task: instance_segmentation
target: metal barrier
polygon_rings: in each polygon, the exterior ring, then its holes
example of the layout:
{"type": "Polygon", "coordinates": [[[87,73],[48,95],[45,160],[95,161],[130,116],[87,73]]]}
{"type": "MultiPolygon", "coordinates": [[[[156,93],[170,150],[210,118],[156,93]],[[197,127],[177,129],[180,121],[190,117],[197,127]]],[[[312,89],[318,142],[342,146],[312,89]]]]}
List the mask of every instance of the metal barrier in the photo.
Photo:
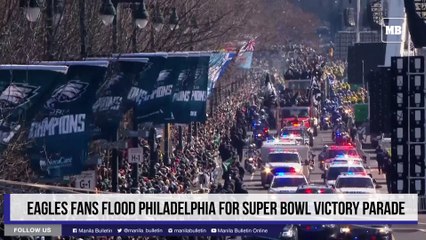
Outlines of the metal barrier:
{"type": "Polygon", "coordinates": [[[424,196],[419,196],[418,199],[418,209],[419,213],[426,213],[426,195],[424,196]]]}
{"type": "Polygon", "coordinates": [[[75,194],[79,193],[83,193],[87,194],[91,193],[94,194],[98,193],[107,194],[115,194],[111,192],[104,192],[87,189],[82,189],[70,187],[54,186],[50,185],[30,183],[20,182],[13,181],[0,179],[0,190],[3,193],[31,193],[33,192],[38,193],[42,192],[43,193],[71,193],[69,194],[75,193],[75,194]]]}

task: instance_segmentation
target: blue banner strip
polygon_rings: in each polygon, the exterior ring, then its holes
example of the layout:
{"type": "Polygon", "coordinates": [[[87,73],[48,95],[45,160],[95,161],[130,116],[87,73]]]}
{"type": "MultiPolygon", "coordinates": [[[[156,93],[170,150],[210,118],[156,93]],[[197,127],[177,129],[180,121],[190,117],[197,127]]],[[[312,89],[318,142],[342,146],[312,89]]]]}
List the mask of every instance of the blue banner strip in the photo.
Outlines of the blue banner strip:
{"type": "Polygon", "coordinates": [[[4,199],[3,207],[4,209],[3,208],[4,217],[4,223],[6,224],[10,223],[10,194],[5,194],[3,195],[4,199]]]}
{"type": "Polygon", "coordinates": [[[8,218],[8,222],[5,221],[6,224],[65,224],[88,225],[117,225],[115,224],[138,225],[142,224],[145,225],[151,225],[162,226],[166,224],[175,225],[199,225],[203,224],[226,225],[232,224],[241,225],[246,225],[273,224],[361,224],[361,225],[365,224],[369,225],[376,224],[417,224],[417,221],[400,221],[402,220],[394,221],[390,220],[390,221],[383,220],[379,221],[314,221],[298,221],[294,220],[280,221],[238,221],[240,220],[231,221],[167,221],[103,221],[83,221],[11,221],[8,218]]]}

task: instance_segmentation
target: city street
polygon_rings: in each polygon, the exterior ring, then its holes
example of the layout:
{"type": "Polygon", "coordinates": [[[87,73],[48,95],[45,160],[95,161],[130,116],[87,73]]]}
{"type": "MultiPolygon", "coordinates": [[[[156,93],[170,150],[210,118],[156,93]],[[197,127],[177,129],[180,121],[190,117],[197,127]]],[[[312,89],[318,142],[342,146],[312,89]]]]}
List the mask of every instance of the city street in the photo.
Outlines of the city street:
{"type": "MultiPolygon", "coordinates": [[[[419,225],[393,225],[392,228],[394,232],[394,239],[397,240],[422,239],[426,239],[426,214],[421,214],[423,215],[419,215],[419,225]]],[[[387,193],[385,175],[379,175],[377,169],[377,163],[375,160],[375,156],[374,149],[363,149],[368,156],[368,164],[370,168],[371,173],[377,182],[377,192],[383,194],[387,193]]],[[[247,190],[251,193],[266,193],[267,191],[260,184],[260,172],[258,171],[252,175],[246,175],[244,180],[247,190]]],[[[321,131],[315,139],[314,142],[313,152],[317,157],[321,150],[324,145],[332,145],[333,143],[331,139],[331,131],[321,131]]],[[[314,171],[311,175],[311,183],[321,184],[324,182],[321,178],[322,171],[318,168],[316,162],[314,171]]]]}
{"type": "Polygon", "coordinates": [[[53,0],[0,0],[0,52],[0,240],[179,240],[263,240],[321,240],[426,240],[426,0],[189,0],[179,1],[117,0],[75,1],[53,0]]]}

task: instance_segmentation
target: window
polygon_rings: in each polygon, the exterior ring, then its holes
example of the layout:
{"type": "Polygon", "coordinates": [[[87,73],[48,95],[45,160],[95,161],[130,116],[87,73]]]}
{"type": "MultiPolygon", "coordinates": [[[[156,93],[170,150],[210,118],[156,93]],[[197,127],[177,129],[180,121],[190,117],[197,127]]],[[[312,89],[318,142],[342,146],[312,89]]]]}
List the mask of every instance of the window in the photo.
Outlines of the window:
{"type": "Polygon", "coordinates": [[[288,163],[300,163],[298,154],[296,153],[273,153],[269,154],[269,162],[273,162],[288,163]]]}
{"type": "Polygon", "coordinates": [[[336,188],[374,188],[374,185],[370,178],[340,178],[339,179],[336,183],[336,188]]]}
{"type": "Polygon", "coordinates": [[[287,187],[296,187],[302,185],[307,184],[307,182],[305,178],[274,178],[274,179],[271,185],[272,188],[287,187]]]}
{"type": "Polygon", "coordinates": [[[358,156],[358,154],[356,150],[329,150],[328,153],[328,157],[326,158],[336,158],[338,156],[345,155],[354,156],[358,156]]]}
{"type": "Polygon", "coordinates": [[[336,180],[338,176],[342,173],[347,172],[363,172],[365,171],[363,167],[331,167],[328,172],[327,175],[327,180],[336,180]]]}
{"type": "Polygon", "coordinates": [[[288,136],[289,135],[302,136],[303,134],[302,135],[302,130],[289,130],[287,129],[282,131],[282,135],[288,136]]]}

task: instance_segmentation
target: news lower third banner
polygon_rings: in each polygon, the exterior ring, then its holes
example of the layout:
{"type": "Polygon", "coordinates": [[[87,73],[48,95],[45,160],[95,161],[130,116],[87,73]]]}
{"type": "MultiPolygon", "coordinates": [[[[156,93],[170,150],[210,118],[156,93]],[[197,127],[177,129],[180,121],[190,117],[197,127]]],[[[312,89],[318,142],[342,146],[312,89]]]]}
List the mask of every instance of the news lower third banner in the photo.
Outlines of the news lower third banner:
{"type": "MultiPolygon", "coordinates": [[[[240,231],[250,234],[257,234],[252,231],[273,231],[276,235],[287,224],[417,224],[418,218],[418,200],[417,195],[411,194],[327,194],[323,195],[287,194],[246,194],[242,195],[226,194],[190,194],[186,195],[158,194],[129,195],[115,194],[5,194],[4,211],[5,224],[9,226],[9,232],[19,231],[21,225],[30,226],[38,224],[62,225],[62,233],[68,235],[86,234],[91,235],[150,235],[154,236],[165,235],[176,235],[175,229],[192,229],[191,231],[181,232],[181,236],[192,235],[208,235],[216,232],[218,227],[241,229],[234,231],[232,235],[238,235],[240,231]]],[[[21,231],[30,231],[27,227],[21,231]]]]}

